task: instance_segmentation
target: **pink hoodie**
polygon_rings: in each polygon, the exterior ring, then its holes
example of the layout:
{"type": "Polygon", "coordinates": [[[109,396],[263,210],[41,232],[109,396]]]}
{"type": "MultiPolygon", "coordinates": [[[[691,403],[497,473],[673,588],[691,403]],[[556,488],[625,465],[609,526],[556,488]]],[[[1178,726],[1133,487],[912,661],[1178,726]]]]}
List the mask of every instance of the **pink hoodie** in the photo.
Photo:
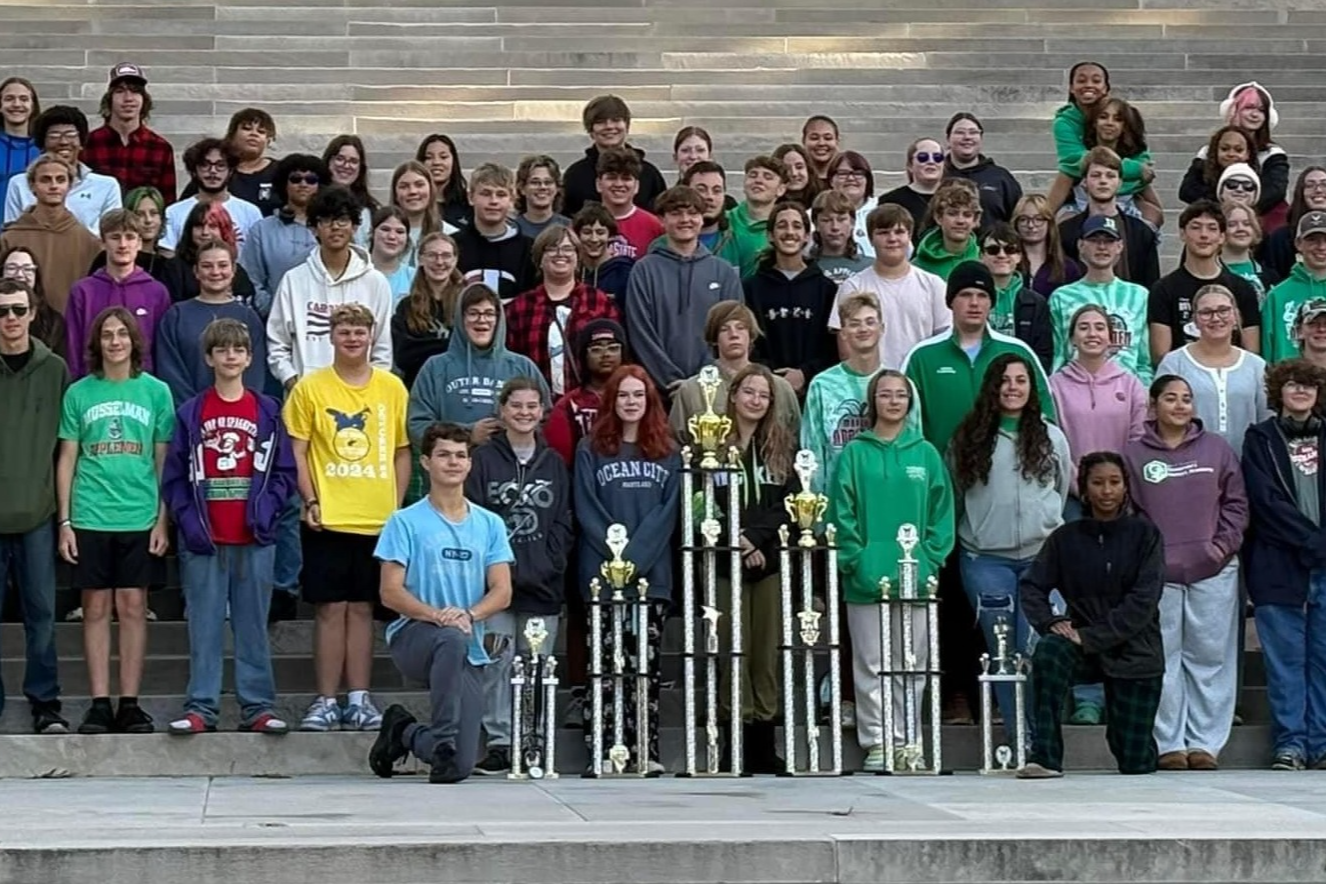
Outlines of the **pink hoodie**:
{"type": "Polygon", "coordinates": [[[1055,401],[1060,426],[1068,440],[1073,462],[1070,491],[1075,497],[1077,493],[1077,464],[1084,455],[1097,451],[1122,452],[1127,442],[1142,438],[1148,407],[1147,393],[1138,378],[1110,359],[1093,376],[1074,359],[1049,378],[1049,386],[1055,401]]]}

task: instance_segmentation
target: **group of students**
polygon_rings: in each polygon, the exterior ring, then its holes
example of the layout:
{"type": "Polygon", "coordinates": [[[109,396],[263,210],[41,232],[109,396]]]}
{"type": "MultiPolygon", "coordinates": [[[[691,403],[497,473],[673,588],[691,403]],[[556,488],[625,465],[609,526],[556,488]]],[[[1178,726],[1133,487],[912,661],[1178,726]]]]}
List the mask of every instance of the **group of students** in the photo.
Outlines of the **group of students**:
{"type": "MultiPolygon", "coordinates": [[[[17,489],[0,528],[29,624],[26,693],[38,733],[63,732],[51,626],[57,553],[79,587],[93,702],[78,728],[85,733],[150,731],[155,726],[137,701],[146,644],[146,591],[172,542],[180,557],[193,656],[186,707],[168,729],[184,736],[217,727],[223,622],[236,632],[236,685],[245,729],[281,734],[265,631],[270,606],[298,592],[315,607],[315,695],[301,729],[381,729],[372,767],[381,774],[408,748],[446,780],[510,765],[509,671],[529,616],[568,632],[568,682],[585,683],[586,603],[613,522],[631,532],[627,557],[650,583],[650,667],[673,603],[672,555],[687,419],[704,407],[697,372],[712,362],[723,380],[714,406],[729,416],[742,458],[742,575],[723,575],[742,592],[749,617],[742,720],[751,770],[777,771],[776,539],[797,448],[814,451],[841,545],[854,719],[868,769],[880,769],[901,736],[882,734],[876,605],[880,576],[896,580],[896,526],[921,525],[923,570],[944,586],[947,716],[962,721],[965,677],[997,623],[1010,621],[1019,650],[1036,647],[1033,760],[1046,772],[1062,770],[1057,726],[1070,685],[1076,723],[1108,722],[1121,769],[1214,766],[1234,715],[1241,552],[1274,564],[1242,571],[1267,651],[1278,768],[1321,761],[1312,680],[1319,421],[1301,408],[1326,360],[1326,171],[1309,166],[1277,223],[1288,175],[1269,92],[1256,83],[1237,86],[1221,111],[1245,144],[1222,130],[1199,160],[1212,183],[1179,217],[1182,266],[1162,278],[1156,253],[1157,207],[1137,111],[1110,96],[1106,69],[1086,62],[1070,71],[1070,102],[1053,124],[1063,176],[1049,196],[1023,195],[1014,177],[981,154],[981,121],[965,113],[907,151],[908,185],[876,198],[872,170],[826,116],[807,120],[801,140],[745,162],[741,203],[730,198],[707,131],[687,126],[675,139],[680,182],[672,188],[629,142],[630,109],[615,95],[589,101],[583,121],[593,145],[563,173],[552,157],[532,155],[514,172],[489,162],[463,177],[455,142],[437,134],[394,172],[387,207],[367,192],[365,147],[354,135],[334,138],[322,156],[265,157],[276,123],[257,108],[236,113],[226,137],[196,143],[184,154],[191,185],[177,202],[173,173],[120,155],[159,153],[142,69],[113,68],[98,131],[73,107],[38,112],[35,89],[17,78],[0,84],[15,216],[0,235],[0,390],[13,435],[0,444],[17,489]],[[398,707],[379,712],[369,692],[376,606],[398,613],[387,640],[401,672],[430,683],[433,721],[423,726],[398,707]],[[120,620],[120,703],[110,705],[111,614],[120,620]],[[1107,586],[1073,570],[1089,560],[1119,578],[1107,586]],[[1291,262],[1277,285],[1271,258],[1288,242],[1291,262]]],[[[626,697],[658,716],[657,678],[646,697],[626,697]]],[[[655,744],[634,766],[659,767],[655,744]]]]}

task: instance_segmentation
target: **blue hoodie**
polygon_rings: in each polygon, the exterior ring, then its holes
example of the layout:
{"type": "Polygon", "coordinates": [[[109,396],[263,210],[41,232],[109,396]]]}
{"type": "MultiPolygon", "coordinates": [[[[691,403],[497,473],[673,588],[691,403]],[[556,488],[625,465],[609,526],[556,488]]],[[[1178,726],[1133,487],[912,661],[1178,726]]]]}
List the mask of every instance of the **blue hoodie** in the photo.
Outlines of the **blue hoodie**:
{"type": "Polygon", "coordinates": [[[224,318],[235,319],[243,323],[249,331],[252,361],[249,368],[244,372],[244,384],[248,389],[262,390],[266,383],[266,327],[255,310],[236,299],[222,304],[203,303],[195,298],[173,304],[160,319],[156,328],[155,353],[155,375],[169,386],[177,408],[214,384],[214,374],[206,362],[201,342],[202,333],[213,320],[224,318]]]}
{"type": "Polygon", "coordinates": [[[265,320],[270,312],[272,302],[281,280],[287,272],[305,263],[317,244],[314,232],[306,225],[296,221],[294,215],[283,209],[261,220],[247,231],[239,262],[252,282],[254,291],[254,306],[265,320]]]}
{"type": "MultiPolygon", "coordinates": [[[[161,494],[179,531],[180,542],[189,552],[199,555],[216,555],[216,546],[213,541],[202,484],[199,480],[203,473],[202,411],[205,390],[178,409],[174,432],[163,467],[161,494]]],[[[269,546],[275,543],[279,518],[297,489],[296,470],[292,444],[281,420],[279,404],[271,397],[256,393],[258,401],[258,434],[251,487],[246,507],[247,524],[258,546],[269,546]]]]}
{"type": "Polygon", "coordinates": [[[0,172],[3,176],[0,180],[0,188],[6,188],[11,177],[25,174],[28,165],[41,154],[41,150],[31,137],[15,136],[0,132],[0,172]]]}
{"type": "Polygon", "coordinates": [[[438,422],[451,422],[470,428],[479,420],[496,415],[498,394],[507,380],[519,376],[535,379],[539,385],[545,411],[551,407],[551,394],[536,364],[525,356],[510,352],[506,346],[506,329],[504,309],[499,305],[493,342],[485,349],[477,349],[464,331],[461,302],[457,300],[447,352],[430,357],[418,374],[411,392],[408,413],[408,430],[411,441],[417,446],[428,427],[438,422]]]}

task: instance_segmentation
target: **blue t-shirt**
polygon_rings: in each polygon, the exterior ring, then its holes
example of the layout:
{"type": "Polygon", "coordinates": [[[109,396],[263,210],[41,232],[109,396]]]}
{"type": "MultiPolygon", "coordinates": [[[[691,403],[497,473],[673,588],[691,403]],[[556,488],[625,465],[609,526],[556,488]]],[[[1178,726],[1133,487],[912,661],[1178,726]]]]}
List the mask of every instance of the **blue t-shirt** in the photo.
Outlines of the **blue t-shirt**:
{"type": "MultiPolygon", "coordinates": [[[[420,601],[439,608],[450,607],[467,608],[477,603],[485,594],[487,568],[496,564],[514,562],[505,524],[499,516],[472,503],[465,518],[456,524],[448,520],[425,498],[390,515],[380,535],[374,555],[380,560],[394,562],[406,567],[405,588],[420,601]]],[[[467,658],[474,665],[485,665],[490,661],[483,647],[484,623],[475,622],[467,658]]],[[[386,636],[389,644],[409,619],[401,617],[387,627],[386,636]]]]}

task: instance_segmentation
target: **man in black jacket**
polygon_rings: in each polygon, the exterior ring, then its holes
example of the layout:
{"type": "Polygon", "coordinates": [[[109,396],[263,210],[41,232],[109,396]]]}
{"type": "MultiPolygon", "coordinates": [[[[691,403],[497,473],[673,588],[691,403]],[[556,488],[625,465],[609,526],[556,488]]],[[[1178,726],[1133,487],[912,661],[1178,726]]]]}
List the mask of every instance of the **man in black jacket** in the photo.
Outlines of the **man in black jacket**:
{"type": "Polygon", "coordinates": [[[1105,147],[1095,147],[1083,159],[1083,184],[1088,196],[1087,210],[1062,221],[1059,227],[1062,246],[1066,256],[1080,263],[1079,248],[1083,227],[1089,217],[1099,215],[1113,217],[1119,223],[1125,247],[1115,267],[1115,273],[1120,279],[1150,288],[1160,277],[1156,231],[1142,219],[1119,211],[1116,198],[1121,181],[1122,161],[1114,151],[1105,147]]]}
{"type": "Polygon", "coordinates": [[[634,198],[635,205],[652,212],[655,198],[668,188],[658,168],[645,159],[645,152],[628,144],[631,116],[629,108],[624,100],[614,95],[602,95],[594,98],[585,106],[582,117],[584,127],[593,142],[585,151],[585,157],[571,164],[566,170],[563,181],[564,191],[563,213],[573,217],[587,202],[599,202],[596,186],[598,156],[600,151],[616,147],[626,147],[634,151],[641,159],[642,169],[639,178],[639,189],[634,198]]]}
{"type": "Polygon", "coordinates": [[[995,283],[996,296],[989,319],[991,329],[1017,338],[1027,344],[1036,354],[1047,374],[1051,372],[1053,356],[1053,335],[1048,302],[1044,296],[1025,285],[1018,267],[1023,253],[1020,238],[1010,225],[999,222],[980,235],[981,261],[990,271],[995,283]]]}
{"type": "Polygon", "coordinates": [[[946,127],[948,154],[944,164],[944,179],[963,178],[971,181],[978,188],[982,210],[982,227],[987,228],[995,222],[1010,222],[1017,203],[1023,196],[1022,188],[1010,171],[981,153],[983,142],[983,125],[972,113],[960,112],[951,118],[946,127]]]}

